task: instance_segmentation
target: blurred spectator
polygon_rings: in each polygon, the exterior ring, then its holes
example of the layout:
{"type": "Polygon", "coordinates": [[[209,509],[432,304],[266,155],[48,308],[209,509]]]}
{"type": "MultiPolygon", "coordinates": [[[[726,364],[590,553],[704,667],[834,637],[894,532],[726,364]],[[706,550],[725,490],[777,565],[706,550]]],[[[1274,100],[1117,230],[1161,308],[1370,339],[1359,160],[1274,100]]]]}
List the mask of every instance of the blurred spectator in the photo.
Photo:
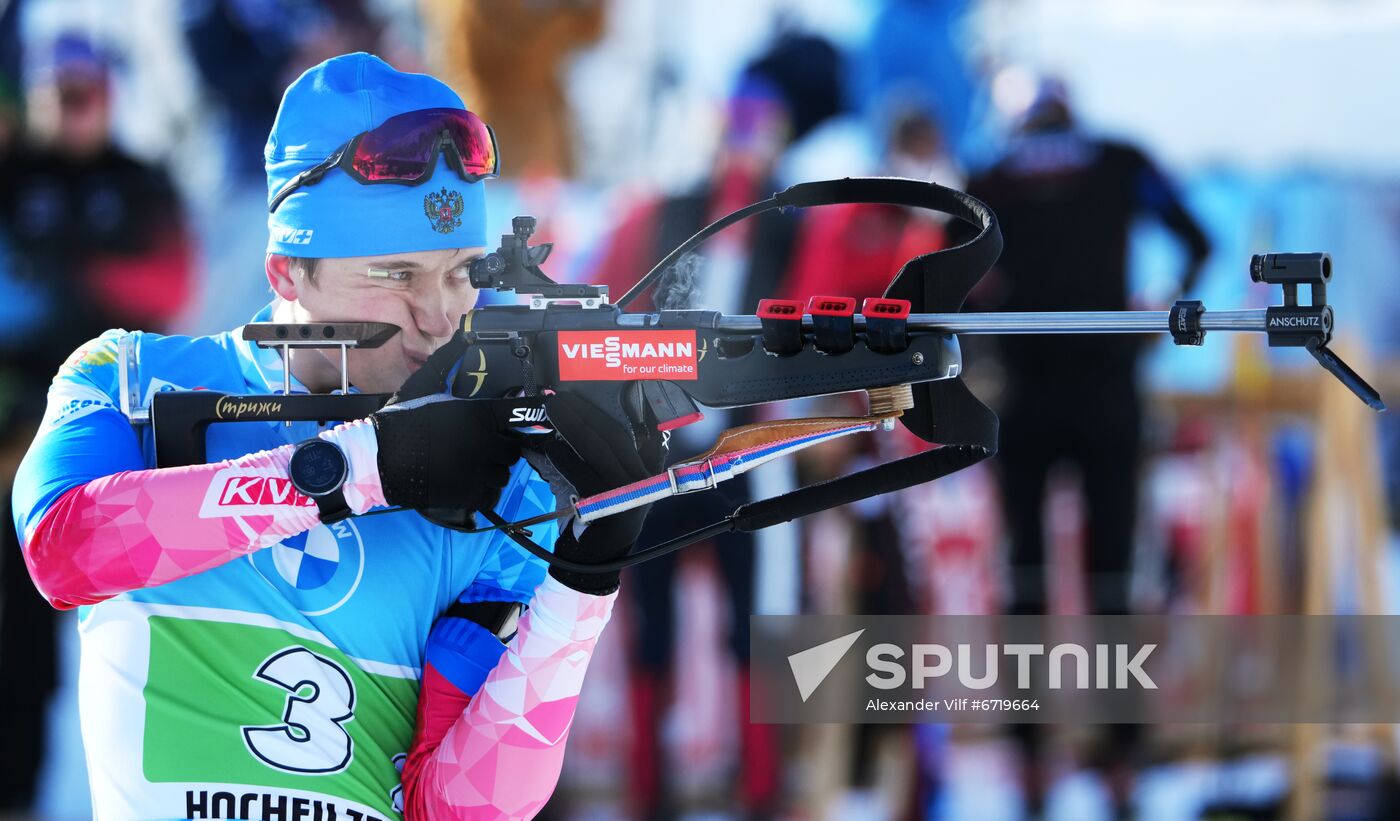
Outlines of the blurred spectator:
{"type": "MultiPolygon", "coordinates": [[[[998,215],[1007,244],[998,263],[992,297],[1003,309],[1118,311],[1129,309],[1126,250],[1133,219],[1145,215],[1159,219],[1185,246],[1189,257],[1180,292],[1191,290],[1210,248],[1206,235],[1182,205],[1166,178],[1140,150],[1128,145],[1087,136],[1076,129],[1066,94],[1060,84],[1047,81],[1020,117],[1018,131],[1002,161],[970,182],[970,193],[988,203],[998,215]]],[[[1142,349],[1138,337],[1012,336],[1000,340],[1009,382],[1007,401],[1002,414],[1001,453],[1013,542],[1012,608],[1015,612],[1042,613],[1046,603],[1041,515],[1045,477],[1052,463],[1069,459],[1083,470],[1089,508],[1087,552],[1093,610],[1103,613],[1128,612],[1128,561],[1131,553],[1140,413],[1134,372],[1142,349]],[[1071,403],[1046,403],[1047,396],[1074,397],[1071,403]]]]}
{"type": "MultiPolygon", "coordinates": [[[[42,285],[61,304],[62,318],[46,324],[45,338],[24,340],[34,355],[15,358],[15,348],[6,353],[10,365],[39,373],[44,384],[62,356],[93,335],[93,330],[126,325],[163,328],[182,307],[189,294],[191,245],[179,199],[164,171],[132,158],[112,143],[109,74],[106,56],[80,35],[65,35],[57,39],[32,66],[25,86],[32,141],[10,155],[3,171],[5,185],[0,197],[0,212],[12,247],[14,275],[42,285]]],[[[42,407],[42,390],[33,402],[42,407]]]]}
{"type": "MultiPolygon", "coordinates": [[[[787,36],[745,69],[728,104],[725,130],[712,177],[690,194],[637,204],[600,258],[599,271],[589,281],[608,284],[615,297],[625,292],[657,261],[706,224],[779,190],[771,175],[789,146],[839,109],[839,56],[830,44],[815,37],[787,36]]],[[[760,298],[775,294],[790,266],[798,222],[795,215],[772,211],[734,225],[708,241],[697,254],[669,269],[648,297],[639,298],[632,309],[701,307],[731,313],[752,311],[760,298]]],[[[633,725],[637,735],[632,771],[634,797],[644,817],[673,817],[662,781],[661,719],[671,697],[674,641],[673,585],[677,559],[667,555],[630,569],[639,612],[638,656],[632,685],[633,725]]],[[[717,556],[730,601],[729,646],[738,662],[735,699],[739,707],[741,750],[739,769],[743,805],[763,818],[774,811],[780,785],[777,737],[772,726],[748,723],[748,619],[753,607],[754,581],[753,536],[734,532],[716,539],[717,556]]],[[[640,541],[651,544],[720,519],[748,499],[748,481],[742,477],[656,518],[640,541]]],[[[747,409],[729,413],[707,409],[705,422],[678,429],[671,440],[671,455],[683,459],[706,450],[722,428],[754,421],[747,409]]]]}
{"type": "Polygon", "coordinates": [[[285,84],[284,77],[298,37],[305,29],[305,9],[297,10],[274,3],[241,3],[234,0],[203,0],[189,5],[183,12],[188,51],[210,97],[222,108],[227,120],[224,126],[226,173],[234,179],[263,179],[263,160],[260,149],[271,127],[285,84]]]}
{"type": "Polygon", "coordinates": [[[857,64],[859,70],[855,77],[863,112],[870,121],[889,118],[881,109],[916,102],[941,124],[950,153],[969,167],[986,161],[989,141],[981,128],[980,108],[985,97],[976,74],[968,64],[967,47],[962,35],[966,28],[966,18],[977,4],[969,0],[884,0],[872,4],[874,17],[857,64]]]}
{"type": "MultiPolygon", "coordinates": [[[[792,269],[783,286],[781,297],[803,300],[815,295],[842,295],[861,299],[881,296],[907,260],[945,247],[944,226],[932,212],[892,205],[864,203],[814,208],[804,220],[792,269]]],[[[882,174],[932,181],[950,187],[959,188],[962,176],[945,150],[942,133],[930,116],[914,108],[897,114],[890,123],[882,174]]]]}
{"type": "MultiPolygon", "coordinates": [[[[192,197],[204,249],[204,281],[218,285],[207,289],[198,308],[185,322],[190,331],[209,332],[237,325],[267,302],[269,291],[261,277],[247,277],[248,270],[261,270],[267,238],[267,197],[263,150],[284,90],[304,70],[336,54],[358,51],[381,52],[385,27],[380,18],[368,12],[364,0],[194,0],[181,5],[180,12],[188,54],[202,84],[205,98],[212,101],[209,124],[195,139],[203,140],[198,151],[218,170],[192,197]]],[[[415,70],[411,60],[406,66],[397,54],[394,64],[403,71],[415,70]]]]}
{"type": "Polygon", "coordinates": [[[358,50],[375,51],[380,29],[358,0],[198,0],[183,7],[184,24],[191,57],[210,93],[224,108],[227,170],[231,178],[253,180],[260,188],[264,183],[264,168],[261,150],[279,105],[283,90],[302,70],[334,54],[358,50]]]}
{"type": "MultiPolygon", "coordinates": [[[[1127,614],[1137,492],[1141,413],[1135,373],[1142,347],[1137,337],[1011,336],[1000,340],[1008,392],[1001,413],[1000,467],[1010,536],[1011,613],[1044,614],[1048,602],[1043,517],[1047,477],[1057,464],[1068,461],[1080,471],[1087,511],[1084,552],[1090,612],[1097,614],[1127,614]]],[[[998,213],[1005,242],[994,285],[1002,309],[1022,311],[1073,310],[1121,311],[1129,307],[1126,255],[1132,221],[1143,214],[1157,218],[1189,252],[1180,291],[1190,291],[1211,248],[1205,234],[1182,205],[1169,182],[1144,153],[1129,145],[1088,136],[1077,129],[1064,87],[1046,79],[1015,117],[1017,129],[1004,158],[970,182],[969,191],[998,213]]],[[[1027,754],[1027,797],[1034,809],[1043,797],[1038,731],[1027,726],[1019,732],[1027,754]]],[[[1127,762],[1132,731],[1118,728],[1117,763],[1127,762]]],[[[1120,771],[1111,786],[1119,803],[1127,801],[1127,786],[1120,771]]]]}
{"type": "Polygon", "coordinates": [[[436,33],[435,53],[444,78],[495,128],[500,144],[510,146],[511,176],[571,176],[573,165],[570,108],[564,96],[562,67],[573,51],[598,39],[603,30],[604,0],[471,0],[423,0],[422,9],[428,30],[436,33]]]}
{"type": "MultiPolygon", "coordinates": [[[[184,306],[190,286],[190,242],[180,204],[165,173],[131,158],[111,143],[109,65],[106,57],[91,43],[78,35],[63,35],[27,63],[26,100],[32,141],[5,141],[15,131],[15,107],[0,102],[0,243],[4,248],[0,288],[6,298],[7,329],[0,336],[0,408],[5,516],[9,516],[9,482],[43,409],[48,381],[64,356],[108,327],[162,327],[184,306]]],[[[44,752],[44,708],[55,677],[54,613],[28,583],[13,529],[5,526],[0,546],[4,591],[0,623],[0,700],[7,705],[6,766],[0,776],[0,807],[23,809],[32,801],[36,773],[44,752]]]]}

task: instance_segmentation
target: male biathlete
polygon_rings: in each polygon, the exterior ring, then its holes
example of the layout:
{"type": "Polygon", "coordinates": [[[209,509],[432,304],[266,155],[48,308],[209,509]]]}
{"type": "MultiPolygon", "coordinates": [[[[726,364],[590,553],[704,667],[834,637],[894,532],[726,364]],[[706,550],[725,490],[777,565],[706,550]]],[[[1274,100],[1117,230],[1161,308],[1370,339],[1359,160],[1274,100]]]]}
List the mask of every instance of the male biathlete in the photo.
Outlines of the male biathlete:
{"type": "MultiPolygon", "coordinates": [[[[57,608],[81,607],[80,713],[97,820],[225,818],[334,821],[340,819],[532,817],[554,791],[583,674],[615,600],[618,576],[551,571],[498,532],[467,533],[430,524],[415,509],[492,509],[512,521],[556,509],[555,492],[520,457],[518,439],[496,429],[491,403],[433,396],[329,428],[313,422],[218,424],[208,430],[208,465],[155,469],[151,427],[132,427],[122,397],[201,388],[235,394],[274,394],[285,379],[280,356],[230,333],[194,338],[112,330],[76,351],[52,382],[44,421],[15,481],[14,508],[28,568],[38,589],[57,608]]],[[[446,341],[476,299],[466,265],[485,249],[484,180],[497,172],[494,136],[446,85],[428,76],[401,73],[369,54],[352,54],[320,63],[289,86],[266,147],[271,234],[265,271],[276,297],[257,321],[388,321],[402,330],[379,349],[349,351],[348,378],[355,390],[390,394],[446,341]]],[[[589,406],[560,395],[547,406],[559,433],[550,461],[577,493],[588,495],[645,477],[659,468],[659,455],[640,456],[628,435],[589,406]]],[[[588,525],[535,526],[532,538],[579,562],[613,560],[631,549],[646,513],[633,512],[588,525]]],[[[340,385],[339,355],[307,348],[291,352],[288,369],[293,392],[330,393],[340,385]]]]}

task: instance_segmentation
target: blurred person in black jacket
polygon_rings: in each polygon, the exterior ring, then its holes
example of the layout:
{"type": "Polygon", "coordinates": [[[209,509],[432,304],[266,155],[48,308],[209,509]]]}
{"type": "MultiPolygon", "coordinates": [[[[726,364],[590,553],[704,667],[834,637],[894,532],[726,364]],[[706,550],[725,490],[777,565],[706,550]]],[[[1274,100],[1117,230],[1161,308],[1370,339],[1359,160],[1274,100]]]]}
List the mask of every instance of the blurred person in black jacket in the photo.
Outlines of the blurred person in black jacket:
{"type": "MultiPolygon", "coordinates": [[[[1138,336],[1014,335],[999,339],[1008,390],[1000,414],[1000,473],[1010,539],[1010,613],[1045,614],[1048,604],[1043,515],[1047,477],[1056,464],[1067,462],[1079,468],[1087,512],[1084,530],[1084,556],[1090,613],[1103,615],[1126,614],[1130,609],[1130,566],[1137,499],[1141,412],[1135,372],[1144,346],[1138,336]]],[[[1130,308],[1127,248],[1134,220],[1145,215],[1161,222],[1186,249],[1186,268],[1179,283],[1182,294],[1192,289],[1211,248],[1206,235],[1182,204],[1166,177],[1142,151],[1125,143],[1088,136],[1077,128],[1063,84],[1045,79],[1023,111],[1004,158],[970,181],[969,193],[987,203],[999,217],[1005,243],[990,290],[1000,309],[1015,311],[1118,311],[1130,308]]],[[[1034,810],[1043,799],[1038,733],[1026,726],[1018,733],[1027,751],[1027,802],[1034,810]]],[[[1121,811],[1127,807],[1128,778],[1110,766],[1110,788],[1121,811]]],[[[1136,733],[1121,725],[1113,731],[1118,762],[1126,762],[1136,733]]]]}
{"type": "Polygon", "coordinates": [[[190,291],[190,239],[180,200],[164,171],[130,156],[112,142],[110,73],[107,58],[91,43],[77,34],[60,36],[32,65],[25,80],[30,139],[9,154],[0,166],[0,218],[11,252],[9,276],[33,284],[49,294],[52,319],[39,335],[12,342],[4,352],[5,367],[38,373],[39,394],[24,397],[37,413],[43,407],[43,389],[62,358],[97,331],[112,327],[167,328],[187,301],[190,291]]]}
{"type": "MultiPolygon", "coordinates": [[[[84,37],[66,34],[26,58],[25,97],[29,138],[23,138],[15,116],[3,130],[15,134],[8,146],[0,144],[0,237],[5,326],[0,335],[0,480],[4,493],[4,516],[10,519],[9,483],[44,408],[48,381],[65,356],[86,340],[111,327],[165,328],[186,303],[190,289],[190,242],[180,202],[164,172],[128,156],[112,143],[110,67],[106,56],[84,37]]],[[[36,778],[44,753],[44,709],[56,679],[54,613],[30,586],[13,529],[3,526],[0,548],[0,700],[7,708],[5,767],[0,768],[0,810],[23,810],[32,803],[36,778]]]]}

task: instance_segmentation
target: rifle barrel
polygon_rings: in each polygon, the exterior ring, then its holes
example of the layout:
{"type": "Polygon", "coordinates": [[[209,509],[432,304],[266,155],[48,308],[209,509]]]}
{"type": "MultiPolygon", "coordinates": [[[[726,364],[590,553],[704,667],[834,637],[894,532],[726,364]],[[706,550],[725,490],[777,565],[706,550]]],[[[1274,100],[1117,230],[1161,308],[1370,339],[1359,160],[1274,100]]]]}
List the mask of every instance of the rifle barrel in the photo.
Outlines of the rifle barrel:
{"type": "MultiPolygon", "coordinates": [[[[939,331],[957,334],[992,334],[1169,333],[1169,311],[1092,311],[1088,312],[1020,312],[911,314],[908,319],[909,330],[917,331],[939,331]]],[[[1205,311],[1201,316],[1201,329],[1207,331],[1266,332],[1266,311],[1261,309],[1226,311],[1205,311]]],[[[717,324],[718,330],[736,333],[760,333],[762,328],[759,318],[751,315],[720,315],[717,324]]],[[[856,329],[864,329],[865,318],[857,313],[855,320],[856,329]]],[[[811,315],[803,315],[803,329],[812,329],[811,315]]]]}

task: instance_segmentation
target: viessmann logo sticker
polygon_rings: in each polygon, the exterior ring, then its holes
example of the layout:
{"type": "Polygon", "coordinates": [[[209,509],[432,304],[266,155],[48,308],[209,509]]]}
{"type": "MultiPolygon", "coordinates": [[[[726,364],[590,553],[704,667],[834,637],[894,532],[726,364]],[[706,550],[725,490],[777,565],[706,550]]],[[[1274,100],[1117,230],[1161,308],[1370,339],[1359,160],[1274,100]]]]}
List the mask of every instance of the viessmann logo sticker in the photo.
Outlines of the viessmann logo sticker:
{"type": "Polygon", "coordinates": [[[560,379],[568,381],[625,380],[648,379],[690,381],[697,380],[696,331],[560,331],[558,345],[560,379]]]}

